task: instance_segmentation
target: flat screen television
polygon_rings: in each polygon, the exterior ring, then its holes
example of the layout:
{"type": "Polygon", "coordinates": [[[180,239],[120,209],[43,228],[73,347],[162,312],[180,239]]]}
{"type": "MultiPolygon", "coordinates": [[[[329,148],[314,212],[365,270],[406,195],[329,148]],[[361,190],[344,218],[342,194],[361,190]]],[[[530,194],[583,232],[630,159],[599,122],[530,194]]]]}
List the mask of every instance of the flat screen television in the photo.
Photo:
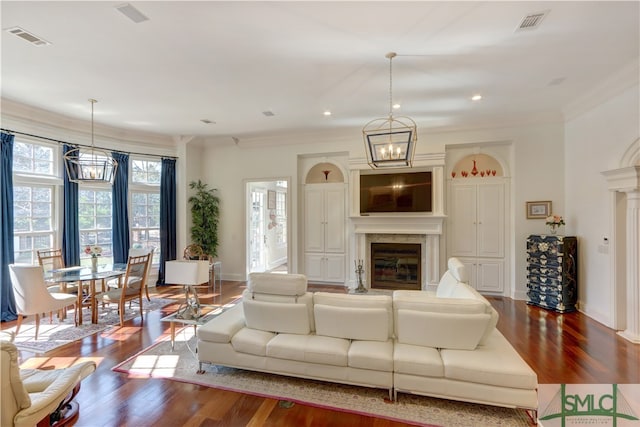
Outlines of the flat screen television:
{"type": "Polygon", "coordinates": [[[377,213],[404,212],[432,212],[432,172],[412,172],[410,173],[366,174],[360,174],[360,214],[377,213]]]}

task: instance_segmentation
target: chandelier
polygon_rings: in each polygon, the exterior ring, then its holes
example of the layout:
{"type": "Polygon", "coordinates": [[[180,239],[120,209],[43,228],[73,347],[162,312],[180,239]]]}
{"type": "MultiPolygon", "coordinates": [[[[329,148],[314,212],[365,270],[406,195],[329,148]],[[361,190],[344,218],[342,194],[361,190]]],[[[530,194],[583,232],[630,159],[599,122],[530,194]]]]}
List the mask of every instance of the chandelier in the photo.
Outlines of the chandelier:
{"type": "Polygon", "coordinates": [[[389,117],[371,120],[363,127],[363,135],[368,164],[373,168],[384,167],[399,167],[412,166],[413,159],[417,137],[416,123],[410,117],[393,117],[392,77],[392,59],[397,55],[393,51],[384,56],[389,59],[389,117]]]}
{"type": "Polygon", "coordinates": [[[91,106],[91,148],[84,150],[78,147],[67,152],[64,156],[64,161],[68,177],[70,181],[78,183],[107,183],[112,184],[115,176],[115,172],[117,168],[117,161],[112,157],[110,153],[104,150],[95,148],[94,141],[94,104],[98,101],[94,99],[89,99],[91,106]]]}

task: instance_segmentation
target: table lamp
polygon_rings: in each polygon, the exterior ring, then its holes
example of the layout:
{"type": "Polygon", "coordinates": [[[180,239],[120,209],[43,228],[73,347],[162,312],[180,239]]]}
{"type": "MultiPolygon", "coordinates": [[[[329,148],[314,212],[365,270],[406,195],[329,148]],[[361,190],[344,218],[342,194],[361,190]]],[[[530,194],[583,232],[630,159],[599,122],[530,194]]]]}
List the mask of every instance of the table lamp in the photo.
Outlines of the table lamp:
{"type": "Polygon", "coordinates": [[[179,308],[175,317],[185,319],[198,319],[201,315],[200,304],[195,286],[200,285],[209,281],[209,260],[177,260],[173,261],[167,261],[165,265],[165,284],[176,284],[183,285],[185,289],[185,302],[179,308]]]}

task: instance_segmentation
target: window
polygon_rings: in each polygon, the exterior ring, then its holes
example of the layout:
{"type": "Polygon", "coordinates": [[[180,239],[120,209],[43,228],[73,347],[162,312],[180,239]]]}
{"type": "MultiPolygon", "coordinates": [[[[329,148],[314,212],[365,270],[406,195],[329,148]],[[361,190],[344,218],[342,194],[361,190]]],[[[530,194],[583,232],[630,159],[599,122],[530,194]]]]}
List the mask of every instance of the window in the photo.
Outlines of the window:
{"type": "Polygon", "coordinates": [[[54,186],[28,186],[14,185],[14,253],[15,263],[37,264],[37,249],[52,248],[54,240],[53,217],[54,209],[53,198],[54,186]]]}
{"type": "Polygon", "coordinates": [[[286,193],[287,181],[278,181],[277,184],[280,188],[284,187],[284,190],[279,189],[276,193],[276,221],[277,225],[276,232],[276,241],[278,244],[285,245],[287,242],[287,222],[286,199],[286,193]]]}
{"type": "Polygon", "coordinates": [[[137,248],[154,248],[153,264],[160,263],[160,187],[161,165],[160,161],[141,159],[132,159],[132,164],[130,212],[131,246],[137,248]]]}
{"type": "Polygon", "coordinates": [[[79,192],[79,219],[80,241],[80,255],[82,264],[88,264],[89,255],[85,254],[84,249],[87,245],[96,245],[102,248],[102,258],[107,258],[107,262],[113,262],[112,243],[112,195],[111,188],[93,188],[81,185],[79,192]]]}
{"type": "Polygon", "coordinates": [[[57,186],[53,179],[58,178],[57,171],[56,155],[59,151],[57,146],[44,143],[36,143],[25,139],[19,140],[14,141],[13,158],[14,200],[13,204],[14,214],[14,259],[16,263],[24,263],[33,264],[37,263],[37,250],[56,247],[56,194],[57,186]]]}

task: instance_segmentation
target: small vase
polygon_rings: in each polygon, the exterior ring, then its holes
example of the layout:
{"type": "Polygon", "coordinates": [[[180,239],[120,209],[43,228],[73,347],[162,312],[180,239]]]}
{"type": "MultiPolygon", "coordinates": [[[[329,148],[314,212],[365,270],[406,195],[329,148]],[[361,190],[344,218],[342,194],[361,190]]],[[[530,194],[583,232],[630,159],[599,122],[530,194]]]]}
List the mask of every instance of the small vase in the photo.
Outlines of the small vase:
{"type": "Polygon", "coordinates": [[[549,233],[552,235],[556,235],[557,233],[557,227],[553,225],[550,225],[549,228],[549,233]]]}
{"type": "Polygon", "coordinates": [[[97,257],[92,257],[91,260],[91,271],[93,272],[97,272],[98,267],[97,262],[97,257]]]}

